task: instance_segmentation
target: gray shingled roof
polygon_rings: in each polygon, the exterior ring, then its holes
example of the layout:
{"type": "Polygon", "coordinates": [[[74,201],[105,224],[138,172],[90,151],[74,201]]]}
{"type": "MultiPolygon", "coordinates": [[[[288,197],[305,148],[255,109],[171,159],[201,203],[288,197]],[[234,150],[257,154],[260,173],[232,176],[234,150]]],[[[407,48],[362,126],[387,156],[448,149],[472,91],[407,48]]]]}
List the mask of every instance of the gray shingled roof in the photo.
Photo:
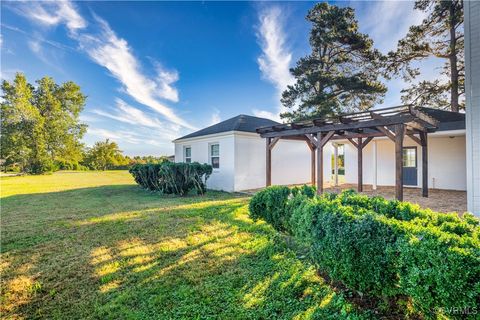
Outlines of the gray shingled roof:
{"type": "Polygon", "coordinates": [[[420,108],[421,111],[438,120],[440,123],[437,131],[458,130],[465,129],[465,113],[460,113],[442,110],[423,107],[420,108]]]}
{"type": "Polygon", "coordinates": [[[258,127],[278,125],[279,123],[275,121],[269,119],[256,117],[242,114],[237,116],[213,125],[192,133],[179,138],[174,141],[178,140],[196,137],[213,134],[224,132],[233,131],[251,132],[255,133],[258,127]]]}
{"type": "MultiPolygon", "coordinates": [[[[190,138],[231,131],[236,131],[251,132],[255,133],[257,128],[265,126],[269,126],[278,125],[279,123],[270,119],[262,118],[242,114],[237,116],[213,125],[176,139],[175,141],[190,138]]],[[[437,131],[456,130],[465,129],[465,114],[429,108],[420,108],[420,110],[440,121],[439,127],[437,131]]]]}

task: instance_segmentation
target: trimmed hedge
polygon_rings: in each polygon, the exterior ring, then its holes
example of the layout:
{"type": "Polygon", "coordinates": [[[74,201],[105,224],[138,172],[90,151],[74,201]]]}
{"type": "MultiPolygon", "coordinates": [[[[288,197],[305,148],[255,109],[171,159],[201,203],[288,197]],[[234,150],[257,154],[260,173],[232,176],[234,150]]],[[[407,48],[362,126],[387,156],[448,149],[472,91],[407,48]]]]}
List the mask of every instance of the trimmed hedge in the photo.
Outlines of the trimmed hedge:
{"type": "Polygon", "coordinates": [[[182,163],[164,162],[160,164],[137,164],[132,166],[129,171],[135,179],[135,182],[145,189],[153,191],[158,191],[165,194],[171,194],[184,195],[188,194],[191,190],[195,190],[199,194],[204,194],[206,191],[206,182],[212,172],[212,166],[207,164],[201,164],[197,162],[191,163],[182,163]]]}
{"type": "Polygon", "coordinates": [[[344,191],[340,195],[330,194],[315,197],[283,187],[270,187],[256,194],[251,200],[250,213],[253,219],[263,219],[280,231],[284,231],[294,236],[309,247],[313,261],[333,279],[340,281],[352,289],[375,296],[385,298],[401,295],[410,297],[415,308],[427,317],[432,317],[438,310],[470,309],[477,308],[480,300],[480,233],[479,220],[468,214],[460,217],[456,214],[442,214],[405,202],[386,200],[380,197],[370,197],[357,194],[353,191],[344,191]]]}

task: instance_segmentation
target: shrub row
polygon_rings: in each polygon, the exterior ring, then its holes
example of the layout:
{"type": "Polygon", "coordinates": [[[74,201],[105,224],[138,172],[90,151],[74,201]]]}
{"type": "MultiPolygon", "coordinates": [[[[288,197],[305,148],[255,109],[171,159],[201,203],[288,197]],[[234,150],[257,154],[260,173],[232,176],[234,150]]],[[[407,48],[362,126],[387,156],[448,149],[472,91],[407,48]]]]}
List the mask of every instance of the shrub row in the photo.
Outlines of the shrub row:
{"type": "Polygon", "coordinates": [[[165,194],[187,195],[192,189],[199,194],[204,194],[206,190],[206,182],[213,171],[211,165],[205,164],[201,164],[197,162],[191,163],[182,163],[164,162],[160,164],[137,164],[132,166],[129,171],[133,176],[137,184],[146,189],[153,191],[158,191],[165,194]]]}
{"type": "Polygon", "coordinates": [[[370,197],[359,195],[352,191],[343,192],[339,195],[327,194],[317,197],[306,191],[308,187],[292,190],[285,187],[270,187],[256,194],[250,202],[250,214],[253,219],[263,219],[272,225],[277,230],[289,233],[308,246],[314,262],[333,279],[343,282],[347,286],[363,293],[384,298],[402,295],[410,297],[416,309],[424,313],[428,317],[434,315],[435,310],[477,310],[480,297],[480,241],[479,220],[468,214],[461,217],[455,214],[441,214],[404,202],[386,200],[380,197],[370,197]]]}

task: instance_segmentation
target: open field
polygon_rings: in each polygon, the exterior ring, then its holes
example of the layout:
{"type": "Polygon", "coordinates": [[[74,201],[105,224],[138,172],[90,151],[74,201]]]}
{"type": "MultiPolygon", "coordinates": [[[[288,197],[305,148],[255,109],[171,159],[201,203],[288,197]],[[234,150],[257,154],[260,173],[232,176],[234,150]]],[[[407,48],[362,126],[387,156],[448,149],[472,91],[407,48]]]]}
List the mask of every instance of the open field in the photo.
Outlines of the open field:
{"type": "Polygon", "coordinates": [[[247,216],[248,197],[212,191],[202,197],[164,197],[139,189],[126,171],[60,173],[44,176],[2,177],[1,262],[2,281],[1,292],[1,313],[3,318],[24,319],[40,318],[163,319],[243,319],[290,318],[301,319],[316,318],[321,319],[372,318],[364,312],[356,311],[341,293],[337,293],[320,278],[295,247],[264,223],[253,223],[247,216]]]}

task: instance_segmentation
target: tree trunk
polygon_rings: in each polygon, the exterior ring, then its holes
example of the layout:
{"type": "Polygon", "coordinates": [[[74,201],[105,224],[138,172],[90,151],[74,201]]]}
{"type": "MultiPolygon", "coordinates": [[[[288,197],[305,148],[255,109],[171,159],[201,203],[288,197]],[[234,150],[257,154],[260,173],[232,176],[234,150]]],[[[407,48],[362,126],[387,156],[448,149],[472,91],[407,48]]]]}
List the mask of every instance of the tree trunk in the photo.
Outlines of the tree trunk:
{"type": "Polygon", "coordinates": [[[455,17],[456,13],[455,1],[452,0],[450,6],[449,14],[450,16],[450,51],[449,55],[451,78],[451,111],[455,112],[459,112],[459,81],[457,61],[456,42],[457,42],[455,29],[456,21],[455,17]]]}

